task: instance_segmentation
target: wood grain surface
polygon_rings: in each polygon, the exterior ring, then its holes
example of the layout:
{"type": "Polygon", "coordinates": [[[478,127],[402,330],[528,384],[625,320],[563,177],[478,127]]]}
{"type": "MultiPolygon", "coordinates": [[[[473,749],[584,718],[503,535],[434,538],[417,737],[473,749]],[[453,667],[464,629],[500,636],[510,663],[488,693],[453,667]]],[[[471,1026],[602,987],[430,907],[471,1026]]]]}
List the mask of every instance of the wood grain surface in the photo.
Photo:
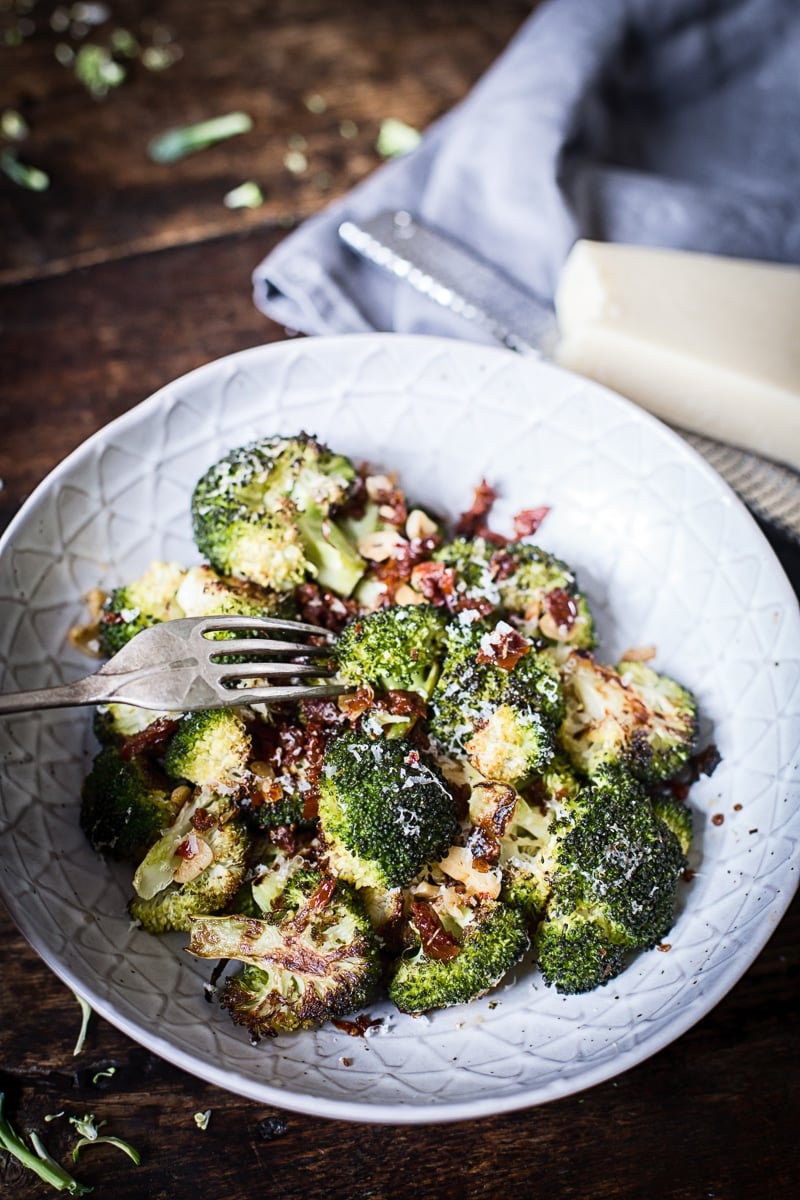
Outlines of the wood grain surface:
{"type": "MultiPolygon", "coordinates": [[[[48,191],[29,193],[0,177],[2,388],[0,403],[0,525],[5,525],[46,472],[94,431],[175,376],[220,355],[287,335],[258,314],[250,301],[249,272],[289,227],[367,174],[380,162],[373,143],[382,116],[395,116],[421,128],[461,99],[532,8],[511,0],[431,0],[427,3],[215,0],[107,3],[111,23],[152,41],[154,29],[165,29],[182,55],[167,71],[153,72],[134,62],[123,85],[96,100],[53,56],[65,36],[50,28],[54,4],[0,4],[0,108],[21,111],[31,129],[18,154],[51,175],[48,191]],[[144,153],[149,138],[166,128],[235,109],[253,114],[252,132],[168,167],[152,164],[144,153]],[[251,177],[261,184],[266,203],[254,211],[228,211],[221,202],[226,190],[251,177]],[[4,34],[23,18],[35,22],[18,45],[2,45],[4,34]],[[306,170],[289,171],[284,157],[305,138],[306,170]],[[311,111],[308,97],[323,96],[325,111],[311,111]]],[[[67,1166],[75,1136],[65,1117],[93,1112],[143,1154],[139,1168],[109,1145],[86,1150],[75,1171],[98,1197],[114,1200],[222,1200],[260,1194],[275,1200],[484,1200],[506,1198],[726,1200],[765,1195],[780,1200],[796,1195],[798,1103],[798,952],[800,903],[796,900],[760,957],[722,1003],[678,1041],[618,1079],[549,1105],[487,1120],[426,1127],[385,1127],[320,1120],[258,1105],[215,1088],[171,1067],[95,1016],[82,1053],[72,1056],[80,1015],[75,1000],[0,912],[0,1087],[17,1128],[38,1130],[52,1153],[67,1166]],[[207,1130],[196,1127],[194,1113],[212,1110],[207,1130]]],[[[36,1200],[55,1193],[0,1152],[0,1196],[36,1200]]],[[[774,539],[796,587],[800,586],[797,554],[774,539]]]]}

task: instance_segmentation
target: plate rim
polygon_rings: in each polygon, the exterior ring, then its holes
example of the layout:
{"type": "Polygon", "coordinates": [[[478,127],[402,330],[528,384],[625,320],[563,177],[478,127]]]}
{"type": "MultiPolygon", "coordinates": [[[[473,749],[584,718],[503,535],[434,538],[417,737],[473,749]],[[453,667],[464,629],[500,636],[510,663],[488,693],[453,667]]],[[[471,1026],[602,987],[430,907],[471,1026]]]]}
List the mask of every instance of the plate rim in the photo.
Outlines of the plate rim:
{"type": "MultiPolygon", "coordinates": [[[[26,921],[6,883],[5,870],[0,872],[0,895],[12,919],[37,954],[65,985],[89,1001],[95,1011],[126,1035],[187,1073],[255,1101],[313,1116],[378,1124],[432,1124],[474,1119],[534,1107],[590,1088],[637,1066],[673,1042],[704,1018],[744,976],[769,940],[792,901],[799,882],[787,878],[757,926],[758,934],[734,955],[735,971],[721,969],[696,1000],[649,1038],[622,1053],[623,1067],[614,1056],[576,1076],[557,1077],[533,1095],[529,1089],[504,1096],[457,1101],[391,1102],[376,1104],[318,1096],[311,1092],[289,1091],[218,1067],[173,1045],[145,1024],[116,1013],[113,1006],[78,979],[73,971],[62,963],[26,921]]],[[[303,345],[308,339],[284,339],[236,351],[205,363],[173,379],[94,432],[54,466],[29,495],[0,537],[0,556],[4,555],[40,499],[80,460],[122,428],[141,419],[150,408],[158,408],[174,388],[216,376],[232,365],[263,360],[303,345]]],[[[688,460],[749,522],[759,549],[769,563],[771,583],[780,585],[786,607],[797,606],[800,623],[799,601],[779,559],[748,509],[732,489],[688,442],[657,418],[596,381],[573,375],[579,385],[604,394],[624,411],[653,428],[688,460]]],[[[512,351],[423,334],[355,333],[314,337],[315,346],[356,340],[376,345],[410,343],[452,350],[456,347],[483,356],[508,358],[512,351]]],[[[532,358],[526,361],[558,376],[571,376],[565,369],[532,358]]],[[[525,362],[525,356],[512,355],[514,361],[525,362]]]]}

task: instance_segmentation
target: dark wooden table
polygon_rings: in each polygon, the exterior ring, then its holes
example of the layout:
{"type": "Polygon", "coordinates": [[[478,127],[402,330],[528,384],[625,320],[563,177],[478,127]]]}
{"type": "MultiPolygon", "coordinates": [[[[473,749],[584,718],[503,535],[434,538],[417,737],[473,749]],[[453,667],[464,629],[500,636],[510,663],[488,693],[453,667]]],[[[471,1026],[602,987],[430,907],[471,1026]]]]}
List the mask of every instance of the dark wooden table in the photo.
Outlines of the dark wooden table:
{"type": "MultiPolygon", "coordinates": [[[[5,524],[44,475],[84,438],[173,377],[219,355],[286,336],[252,308],[249,271],[289,228],[379,165],[374,142],[381,119],[392,115],[421,128],[460,99],[531,11],[523,0],[426,0],[341,0],[109,2],[110,20],[95,29],[52,29],[53,4],[1,0],[0,10],[0,110],[14,108],[30,127],[18,158],[48,172],[50,188],[34,193],[0,177],[0,318],[3,380],[0,419],[0,521],[5,524]],[[159,72],[132,58],[125,81],[104,98],[93,98],[62,60],[84,40],[104,44],[120,26],[175,61],[159,72]],[[144,148],[162,129],[238,109],[253,115],[252,132],[171,166],[152,164],[144,148]],[[265,203],[255,210],[231,211],[221,201],[228,190],[249,178],[261,184],[265,203]],[[306,169],[289,170],[286,155],[303,153],[306,169]]],[[[34,954],[0,910],[0,1082],[9,1115],[20,1129],[39,1129],[54,1155],[66,1163],[74,1135],[63,1119],[45,1125],[44,1114],[93,1112],[143,1154],[138,1169],[111,1146],[90,1149],[76,1172],[102,1197],[212,1200],[253,1193],[281,1200],[443,1200],[458,1197],[651,1197],[693,1200],[796,1196],[798,1155],[798,952],[800,905],[797,900],[756,962],[723,1002],[679,1041],[617,1079],[551,1105],[483,1121],[421,1128],[352,1125],[283,1112],[219,1091],[165,1063],[95,1017],[82,1054],[72,1057],[79,1015],[73,996],[34,954]],[[209,1109],[210,1125],[201,1132],[193,1114],[209,1109]],[[112,1064],[114,1075],[92,1079],[112,1064]]],[[[24,1200],[55,1194],[0,1153],[0,1195],[24,1200]]],[[[775,540],[796,587],[800,585],[799,556],[775,540]]]]}

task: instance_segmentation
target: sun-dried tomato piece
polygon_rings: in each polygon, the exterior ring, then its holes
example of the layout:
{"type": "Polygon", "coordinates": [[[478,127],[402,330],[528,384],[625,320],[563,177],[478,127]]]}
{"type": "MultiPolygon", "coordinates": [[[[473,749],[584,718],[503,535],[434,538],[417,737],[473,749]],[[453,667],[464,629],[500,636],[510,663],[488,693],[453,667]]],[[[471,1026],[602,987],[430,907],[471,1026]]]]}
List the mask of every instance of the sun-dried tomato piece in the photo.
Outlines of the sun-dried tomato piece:
{"type": "Polygon", "coordinates": [[[456,574],[455,569],[443,563],[426,561],[415,565],[411,573],[411,585],[434,606],[441,607],[448,604],[449,598],[455,594],[456,574]]]}
{"type": "Polygon", "coordinates": [[[381,1026],[383,1022],[383,1018],[371,1018],[366,1014],[360,1014],[353,1019],[333,1018],[331,1022],[337,1029],[351,1036],[358,1037],[364,1037],[369,1029],[381,1026]]]}
{"type": "Polygon", "coordinates": [[[388,712],[393,715],[412,716],[423,719],[427,713],[427,704],[424,698],[418,693],[412,690],[396,689],[390,689],[376,701],[376,707],[388,712]]]}
{"type": "Polygon", "coordinates": [[[461,514],[455,526],[455,534],[460,537],[471,538],[477,536],[479,531],[485,524],[485,520],[488,515],[497,496],[497,492],[484,480],[482,480],[475,490],[472,506],[461,514]]]}
{"type": "Polygon", "coordinates": [[[354,722],[366,711],[373,707],[374,701],[374,690],[368,685],[361,685],[352,693],[346,693],[338,697],[337,703],[341,711],[347,719],[354,722]]]}
{"type": "Polygon", "coordinates": [[[489,664],[507,670],[512,670],[517,664],[530,650],[530,643],[520,633],[504,623],[500,623],[492,633],[486,635],[482,638],[476,660],[479,664],[489,664]]]}
{"type": "Polygon", "coordinates": [[[433,907],[426,901],[417,900],[411,902],[411,909],[415,925],[420,936],[424,950],[428,957],[440,961],[450,961],[457,956],[461,948],[452,936],[446,931],[433,907]]]}
{"type": "Polygon", "coordinates": [[[492,556],[490,562],[490,575],[492,579],[497,582],[501,582],[513,575],[517,570],[519,563],[518,557],[504,548],[498,548],[492,556]]]}
{"type": "Polygon", "coordinates": [[[540,506],[534,508],[522,510],[513,517],[513,525],[516,537],[521,539],[535,534],[550,510],[550,506],[540,506]]]}
{"type": "Polygon", "coordinates": [[[358,607],[355,601],[343,598],[330,591],[323,591],[316,583],[309,582],[298,585],[295,595],[301,619],[309,623],[314,624],[335,633],[340,632],[344,625],[358,613],[358,607]]]}
{"type": "Polygon", "coordinates": [[[159,717],[142,730],[125,738],[119,750],[121,758],[128,760],[147,751],[153,751],[159,748],[170,738],[177,728],[180,722],[180,718],[159,717]]]}
{"type": "Polygon", "coordinates": [[[321,882],[292,918],[282,923],[284,928],[299,934],[305,929],[314,915],[324,910],[329,903],[336,889],[337,881],[333,876],[324,876],[321,882]]]}
{"type": "Polygon", "coordinates": [[[564,588],[553,588],[543,596],[544,606],[561,634],[566,635],[572,630],[579,615],[579,610],[576,600],[564,588]]]}

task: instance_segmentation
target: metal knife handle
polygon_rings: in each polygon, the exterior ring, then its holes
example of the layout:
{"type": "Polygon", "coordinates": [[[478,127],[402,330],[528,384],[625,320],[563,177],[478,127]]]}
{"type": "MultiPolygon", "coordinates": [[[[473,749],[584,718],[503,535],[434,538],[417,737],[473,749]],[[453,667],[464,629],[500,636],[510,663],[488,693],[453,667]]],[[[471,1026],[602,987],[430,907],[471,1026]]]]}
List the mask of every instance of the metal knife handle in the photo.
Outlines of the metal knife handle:
{"type": "MultiPolygon", "coordinates": [[[[348,220],[339,225],[339,237],[356,253],[439,304],[478,326],[498,343],[516,351],[551,358],[558,334],[553,307],[525,292],[495,268],[438,231],[422,225],[405,211],[381,213],[359,224],[348,220]]],[[[748,451],[681,429],[677,429],[758,516],[770,523],[793,543],[800,543],[800,473],[748,451]]]]}
{"type": "Polygon", "coordinates": [[[553,306],[524,291],[495,268],[444,235],[418,223],[407,211],[381,213],[360,224],[347,220],[339,226],[339,235],[343,242],[362,257],[387,271],[436,303],[475,325],[505,347],[521,352],[540,354],[554,345],[557,330],[553,306]]]}

